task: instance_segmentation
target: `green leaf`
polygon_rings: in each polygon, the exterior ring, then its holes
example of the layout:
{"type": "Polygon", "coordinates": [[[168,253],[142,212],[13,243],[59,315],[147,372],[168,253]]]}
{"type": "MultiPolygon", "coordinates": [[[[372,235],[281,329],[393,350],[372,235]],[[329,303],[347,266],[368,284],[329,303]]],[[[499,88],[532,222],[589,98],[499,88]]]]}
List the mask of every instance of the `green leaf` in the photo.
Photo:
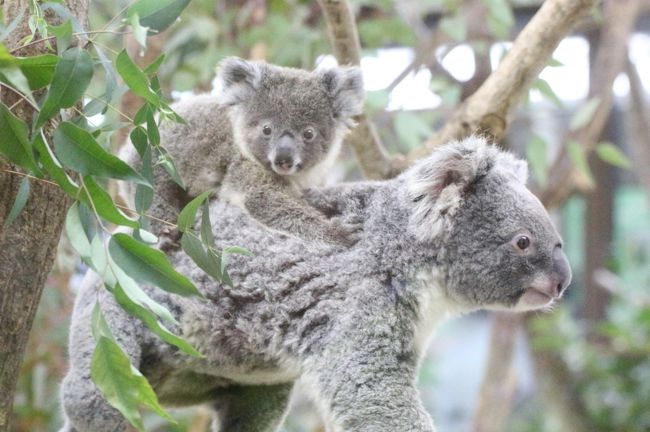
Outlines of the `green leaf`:
{"type": "Polygon", "coordinates": [[[177,347],[182,351],[191,356],[198,357],[202,357],[202,355],[187,342],[185,340],[174,334],[161,324],[151,312],[145,308],[134,302],[129,298],[118,283],[114,287],[112,291],[117,301],[126,312],[142,320],[153,333],[157,335],[166,342],[177,347]]]}
{"type": "Polygon", "coordinates": [[[153,90],[150,85],[149,80],[142,70],[132,61],[125,48],[119,54],[115,62],[116,69],[127,85],[136,95],[140,96],[155,106],[160,106],[160,98],[153,90]]]}
{"type": "Polygon", "coordinates": [[[202,208],[201,225],[201,238],[204,244],[210,246],[214,245],[214,236],[212,231],[212,227],[209,215],[209,204],[207,200],[203,204],[202,208]]]}
{"type": "Polygon", "coordinates": [[[0,81],[5,83],[22,94],[36,106],[36,102],[33,96],[27,79],[24,75],[20,68],[12,64],[11,66],[0,69],[0,81]]]}
{"type": "Polygon", "coordinates": [[[150,310],[155,314],[164,320],[175,325],[180,325],[176,319],[166,307],[152,299],[138,284],[133,278],[126,274],[122,268],[114,261],[112,256],[106,258],[109,265],[111,277],[105,279],[108,286],[112,287],[119,283],[126,295],[135,303],[150,310]]]}
{"type": "Polygon", "coordinates": [[[190,280],[176,271],[172,266],[164,253],[134,239],[126,234],[119,233],[113,235],[109,243],[109,249],[111,256],[121,269],[137,281],[143,283],[149,283],[157,286],[166,291],[185,296],[192,295],[202,295],[190,280]]]}
{"type": "Polygon", "coordinates": [[[10,226],[21,212],[23,209],[29,197],[30,191],[30,183],[28,177],[23,177],[20,183],[18,191],[16,197],[8,215],[3,225],[4,229],[10,226]]]}
{"type": "Polygon", "coordinates": [[[586,101],[576,112],[571,118],[569,126],[570,130],[574,131],[579,129],[585,126],[590,122],[594,115],[597,109],[600,105],[600,98],[595,97],[586,101]]]}
{"type": "Polygon", "coordinates": [[[150,186],[146,180],[125,162],[104,150],[89,132],[69,122],[61,122],[54,134],[54,144],[56,153],[63,165],[80,173],[105,178],[112,178],[132,181],[150,186]]]}
{"type": "Polygon", "coordinates": [[[151,109],[148,113],[146,122],[147,126],[146,129],[149,142],[154,146],[158,146],[160,143],[160,136],[158,128],[153,111],[151,109]]]}
{"type": "Polygon", "coordinates": [[[439,26],[441,30],[451,37],[454,41],[464,41],[466,37],[467,33],[467,24],[463,14],[457,13],[452,16],[444,17],[440,22],[439,26]]]}
{"type": "Polygon", "coordinates": [[[133,228],[138,228],[139,226],[137,221],[128,217],[120,210],[116,207],[110,195],[89,176],[83,176],[82,181],[87,192],[87,197],[92,206],[103,219],[118,225],[127,226],[133,228]]]}
{"type": "Polygon", "coordinates": [[[67,193],[71,196],[76,198],[78,196],[79,186],[69,177],[56,157],[46,143],[42,131],[34,138],[34,147],[39,155],[39,159],[49,176],[67,193]]]}
{"type": "Polygon", "coordinates": [[[547,177],[548,166],[547,159],[547,143],[541,138],[539,136],[533,135],[530,140],[527,146],[527,158],[530,164],[536,180],[540,186],[545,186],[548,180],[547,177]]]}
{"type": "Polygon", "coordinates": [[[29,141],[27,125],[19,118],[11,113],[8,108],[4,104],[0,103],[0,153],[6,157],[9,161],[27,169],[31,172],[36,173],[40,173],[35,161],[32,146],[29,141]]]}
{"type": "Polygon", "coordinates": [[[242,255],[249,256],[253,256],[253,254],[248,250],[244,248],[237,246],[231,246],[226,248],[222,251],[223,255],[241,254],[242,255]]]}
{"type": "Polygon", "coordinates": [[[147,135],[146,130],[141,126],[137,126],[130,132],[130,138],[131,142],[137,150],[138,154],[142,157],[144,156],[146,150],[149,148],[147,135]]]}
{"type": "Polygon", "coordinates": [[[57,42],[56,47],[58,52],[61,53],[68,49],[70,45],[72,38],[73,30],[72,23],[69,19],[62,24],[57,26],[52,25],[48,25],[48,29],[56,38],[57,42]]]}
{"type": "Polygon", "coordinates": [[[81,99],[89,84],[93,74],[93,61],[87,52],[81,48],[77,47],[68,50],[64,52],[55,69],[51,85],[36,121],[35,128],[38,129],[49,119],[56,115],[61,108],[68,108],[72,106],[81,99]]]}
{"type": "Polygon", "coordinates": [[[218,281],[221,281],[222,276],[221,271],[221,261],[219,256],[206,250],[200,240],[191,232],[186,232],[181,239],[181,247],[185,252],[195,263],[195,264],[207,274],[218,281]]]}
{"type": "Polygon", "coordinates": [[[511,8],[506,0],[484,0],[488,8],[487,24],[490,30],[497,38],[504,38],[508,36],[512,27],[514,24],[514,16],[511,8]]]}
{"type": "Polygon", "coordinates": [[[143,229],[139,229],[137,232],[140,239],[144,242],[150,244],[155,244],[159,241],[158,237],[149,231],[143,229]]]}
{"type": "Polygon", "coordinates": [[[187,5],[189,4],[190,0],[138,0],[128,9],[127,14],[129,17],[137,13],[140,17],[140,24],[147,27],[160,33],[175,22],[187,5]]]}
{"type": "Polygon", "coordinates": [[[40,55],[31,57],[21,57],[16,59],[17,66],[19,67],[26,78],[31,89],[34,90],[42,88],[48,85],[53,80],[55,69],[59,60],[58,56],[51,54],[40,55]]]}
{"type": "Polygon", "coordinates": [[[164,53],[160,55],[153,61],[153,62],[146,67],[143,71],[145,74],[150,75],[156,73],[163,62],[165,58],[165,54],[164,53]]]}
{"type": "Polygon", "coordinates": [[[175,421],[159,404],[155,393],[146,379],[132,364],[130,360],[115,341],[112,335],[108,336],[103,333],[110,332],[104,318],[99,311],[101,324],[92,327],[101,329],[96,337],[97,344],[93,353],[91,364],[91,378],[110,405],[114,407],[133,425],[140,430],[144,430],[141,414],[139,410],[139,405],[145,405],[167,420],[175,423],[175,421]]]}
{"type": "Polygon", "coordinates": [[[174,181],[176,183],[182,188],[185,189],[184,183],[178,172],[178,171],[170,154],[161,145],[155,148],[157,148],[160,154],[157,164],[162,166],[174,181]]]}
{"type": "Polygon", "coordinates": [[[191,201],[183,208],[179,214],[177,221],[178,228],[181,232],[185,232],[193,227],[196,216],[198,209],[201,205],[213,192],[212,189],[204,192],[195,198],[191,201]]]}
{"type": "Polygon", "coordinates": [[[544,96],[556,105],[557,107],[562,108],[563,104],[559,97],[556,94],[548,83],[548,82],[540,78],[538,78],[534,83],[532,87],[536,89],[544,96]]]}
{"type": "Polygon", "coordinates": [[[68,211],[65,222],[66,233],[69,241],[73,248],[87,265],[92,263],[91,245],[84,229],[83,228],[79,211],[79,203],[75,202],[68,211]]]}
{"type": "Polygon", "coordinates": [[[594,179],[588,164],[586,156],[584,150],[580,144],[575,141],[571,140],[567,142],[567,152],[570,158],[574,164],[576,168],[587,180],[589,182],[593,184],[594,183],[594,179]]]}
{"type": "Polygon", "coordinates": [[[147,27],[141,25],[138,14],[135,13],[129,17],[129,23],[131,27],[133,36],[136,41],[140,46],[142,52],[146,47],[146,41],[148,29],[147,27]]]}
{"type": "Polygon", "coordinates": [[[596,151],[600,159],[612,165],[622,168],[627,169],[631,169],[632,165],[631,161],[620,150],[620,149],[613,144],[609,142],[601,142],[596,147],[596,151]]]}

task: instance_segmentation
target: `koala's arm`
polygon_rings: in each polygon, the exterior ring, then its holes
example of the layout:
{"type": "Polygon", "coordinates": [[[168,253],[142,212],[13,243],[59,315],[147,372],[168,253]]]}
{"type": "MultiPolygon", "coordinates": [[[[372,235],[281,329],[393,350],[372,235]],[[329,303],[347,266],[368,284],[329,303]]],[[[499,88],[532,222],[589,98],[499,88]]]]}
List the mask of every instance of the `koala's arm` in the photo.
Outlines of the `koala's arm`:
{"type": "MultiPolygon", "coordinates": [[[[433,422],[421,404],[416,386],[417,356],[410,340],[410,328],[392,312],[394,308],[389,303],[355,304],[352,299],[349,307],[350,319],[338,321],[324,342],[326,345],[319,355],[313,357],[305,374],[306,382],[319,384],[310,389],[325,418],[331,419],[335,431],[358,432],[393,432],[398,431],[421,432],[435,432],[433,422]]],[[[367,280],[351,291],[352,297],[354,291],[379,292],[386,289],[379,282],[367,280]]],[[[366,297],[360,296],[358,302],[366,297]]]]}
{"type": "Polygon", "coordinates": [[[347,246],[355,243],[359,225],[347,224],[338,218],[329,219],[322,213],[308,204],[304,199],[295,195],[291,186],[272,174],[252,162],[245,160],[240,160],[237,167],[231,168],[225,178],[220,193],[220,197],[245,209],[255,219],[269,228],[310,241],[324,241],[347,246]]]}
{"type": "Polygon", "coordinates": [[[345,213],[358,212],[366,207],[372,196],[381,185],[376,182],[370,181],[365,181],[361,182],[355,182],[343,183],[333,186],[321,188],[310,188],[303,191],[302,198],[313,207],[330,217],[341,215],[345,213]]]}

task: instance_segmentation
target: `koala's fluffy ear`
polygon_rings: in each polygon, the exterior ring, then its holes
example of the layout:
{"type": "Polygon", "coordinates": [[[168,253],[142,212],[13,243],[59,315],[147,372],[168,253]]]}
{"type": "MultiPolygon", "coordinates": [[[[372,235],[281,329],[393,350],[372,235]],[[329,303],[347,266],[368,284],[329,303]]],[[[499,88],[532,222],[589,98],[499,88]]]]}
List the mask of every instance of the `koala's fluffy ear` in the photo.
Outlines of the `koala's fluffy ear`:
{"type": "Polygon", "coordinates": [[[354,116],[359,115],[363,112],[364,102],[364,94],[362,73],[359,67],[338,67],[317,72],[325,89],[331,99],[334,115],[339,120],[348,123],[350,118],[354,116]]]}
{"type": "Polygon", "coordinates": [[[219,100],[222,105],[229,106],[242,102],[252,95],[259,87],[261,81],[264,65],[257,63],[249,62],[237,57],[230,57],[223,60],[218,67],[217,77],[219,92],[219,100]]]}
{"type": "Polygon", "coordinates": [[[520,183],[525,183],[528,173],[526,162],[517,159],[512,155],[486,143],[483,138],[473,136],[459,142],[453,142],[434,151],[431,156],[423,160],[404,174],[407,185],[407,197],[413,204],[413,210],[410,216],[409,225],[412,232],[423,241],[432,240],[444,231],[461,205],[472,184],[486,175],[491,170],[497,170],[502,175],[507,176],[520,183]]]}

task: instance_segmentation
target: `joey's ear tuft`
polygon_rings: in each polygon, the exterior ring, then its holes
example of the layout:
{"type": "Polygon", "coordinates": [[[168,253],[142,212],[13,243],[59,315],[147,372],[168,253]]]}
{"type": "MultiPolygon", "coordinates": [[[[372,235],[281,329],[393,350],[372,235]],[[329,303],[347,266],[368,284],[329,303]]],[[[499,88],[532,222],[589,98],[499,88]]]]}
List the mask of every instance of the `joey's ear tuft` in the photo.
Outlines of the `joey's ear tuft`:
{"type": "Polygon", "coordinates": [[[262,76],[264,65],[257,63],[249,62],[237,57],[230,57],[223,60],[219,65],[217,73],[217,77],[219,93],[219,100],[222,105],[230,106],[242,102],[248,98],[259,88],[262,76]]]}
{"type": "Polygon", "coordinates": [[[338,67],[315,72],[319,74],[319,78],[331,100],[335,118],[349,125],[351,117],[359,115],[363,112],[364,100],[363,78],[360,68],[356,67],[338,67]]]}
{"type": "Polygon", "coordinates": [[[496,148],[487,145],[484,139],[477,137],[471,137],[459,142],[453,142],[437,149],[427,158],[421,161],[403,175],[406,181],[407,189],[407,197],[412,203],[412,211],[409,222],[410,230],[423,241],[432,240],[445,231],[463,201],[464,197],[471,185],[483,176],[493,167],[496,148]]]}

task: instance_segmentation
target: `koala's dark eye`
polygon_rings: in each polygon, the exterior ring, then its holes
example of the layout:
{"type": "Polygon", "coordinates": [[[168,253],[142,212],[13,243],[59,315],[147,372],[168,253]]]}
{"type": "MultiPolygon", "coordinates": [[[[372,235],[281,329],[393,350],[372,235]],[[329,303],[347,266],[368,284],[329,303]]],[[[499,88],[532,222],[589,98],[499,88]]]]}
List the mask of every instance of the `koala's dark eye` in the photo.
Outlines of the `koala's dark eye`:
{"type": "Polygon", "coordinates": [[[270,125],[267,124],[262,127],[262,133],[266,136],[270,136],[272,133],[272,129],[270,125]]]}
{"type": "Polygon", "coordinates": [[[310,128],[303,131],[303,138],[308,141],[312,140],[314,138],[315,134],[314,130],[310,128]]]}
{"type": "Polygon", "coordinates": [[[523,250],[527,249],[530,245],[530,241],[529,237],[525,236],[520,236],[517,240],[516,244],[519,249],[523,250]]]}

